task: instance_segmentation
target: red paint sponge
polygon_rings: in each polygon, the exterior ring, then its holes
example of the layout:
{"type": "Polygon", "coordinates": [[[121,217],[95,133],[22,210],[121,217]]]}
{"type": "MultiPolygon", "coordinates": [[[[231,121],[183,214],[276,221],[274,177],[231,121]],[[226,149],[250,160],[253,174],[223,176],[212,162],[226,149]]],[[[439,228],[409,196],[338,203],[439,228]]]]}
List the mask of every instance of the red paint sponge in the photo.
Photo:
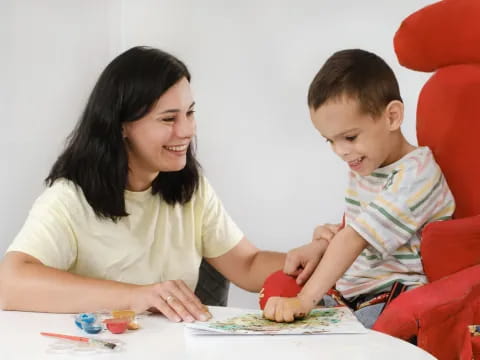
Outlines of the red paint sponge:
{"type": "Polygon", "coordinates": [[[295,278],[291,276],[284,273],[283,271],[279,270],[279,271],[272,273],[265,281],[262,289],[259,295],[259,304],[261,309],[263,310],[269,298],[273,296],[288,297],[295,297],[299,293],[303,286],[297,284],[295,278]]]}

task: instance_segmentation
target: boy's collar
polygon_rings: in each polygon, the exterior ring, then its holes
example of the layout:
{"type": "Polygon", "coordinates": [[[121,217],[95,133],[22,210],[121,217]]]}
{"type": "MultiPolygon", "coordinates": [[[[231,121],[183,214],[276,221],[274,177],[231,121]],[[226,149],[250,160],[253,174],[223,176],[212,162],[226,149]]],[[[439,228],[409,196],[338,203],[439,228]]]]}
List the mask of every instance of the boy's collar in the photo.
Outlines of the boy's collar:
{"type": "Polygon", "coordinates": [[[429,148],[425,146],[421,146],[408,153],[398,160],[390,164],[380,168],[378,168],[371,173],[371,174],[366,176],[371,176],[377,178],[385,178],[402,163],[407,159],[414,156],[417,156],[426,152],[432,152],[429,148]]]}

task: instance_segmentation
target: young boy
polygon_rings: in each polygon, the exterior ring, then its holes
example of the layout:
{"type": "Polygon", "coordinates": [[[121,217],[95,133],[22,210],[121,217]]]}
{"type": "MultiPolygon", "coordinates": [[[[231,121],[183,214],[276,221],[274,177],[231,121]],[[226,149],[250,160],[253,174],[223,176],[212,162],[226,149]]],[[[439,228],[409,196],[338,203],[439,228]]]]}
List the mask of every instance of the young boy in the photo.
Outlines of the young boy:
{"type": "MultiPolygon", "coordinates": [[[[331,56],[316,75],[309,88],[308,103],[313,124],[331,146],[333,151],[350,166],[349,183],[346,193],[346,207],[343,227],[327,224],[316,229],[312,243],[290,251],[283,270],[288,274],[298,275],[297,282],[301,283],[313,273],[296,298],[271,297],[263,311],[266,318],[280,322],[291,321],[308,313],[334,285],[355,311],[359,302],[368,300],[391,290],[393,284],[400,283],[409,289],[427,283],[422,266],[419,249],[421,229],[429,222],[451,218],[455,207],[454,200],[443,175],[429,148],[413,146],[407,142],[400,129],[404,109],[397,82],[392,70],[380,57],[366,51],[356,49],[340,51],[331,56]]],[[[356,313],[364,312],[363,316],[357,316],[366,326],[371,327],[381,311],[383,304],[369,306],[356,313]]]]}

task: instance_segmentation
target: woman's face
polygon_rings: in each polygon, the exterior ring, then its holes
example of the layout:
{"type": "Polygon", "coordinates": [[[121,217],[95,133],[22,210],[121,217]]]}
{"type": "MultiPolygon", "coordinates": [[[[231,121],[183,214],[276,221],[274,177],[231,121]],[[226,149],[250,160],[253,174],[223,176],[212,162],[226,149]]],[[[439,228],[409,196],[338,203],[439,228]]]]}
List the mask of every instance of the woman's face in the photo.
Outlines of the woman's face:
{"type": "Polygon", "coordinates": [[[194,114],[194,102],[189,82],[186,78],[182,78],[162,95],[147,114],[139,120],[122,124],[128,158],[129,172],[138,178],[148,178],[150,182],[161,172],[179,171],[185,167],[187,150],[196,132],[196,126],[194,114]]]}

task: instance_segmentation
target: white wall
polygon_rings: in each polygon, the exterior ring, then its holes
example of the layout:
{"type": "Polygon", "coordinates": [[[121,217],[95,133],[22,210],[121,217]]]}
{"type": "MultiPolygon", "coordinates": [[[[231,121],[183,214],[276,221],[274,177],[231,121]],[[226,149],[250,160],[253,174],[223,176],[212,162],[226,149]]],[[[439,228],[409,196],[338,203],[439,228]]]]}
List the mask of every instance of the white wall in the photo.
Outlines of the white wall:
{"type": "Polygon", "coordinates": [[[1,74],[0,91],[0,253],[5,250],[23,223],[33,201],[43,189],[43,180],[47,175],[51,166],[62,148],[64,141],[79,117],[87,97],[101,70],[120,50],[120,34],[118,30],[121,22],[118,16],[120,6],[115,5],[113,0],[101,2],[93,0],[72,1],[54,0],[0,0],[0,34],[1,38],[0,63],[1,74]]]}
{"type": "MultiPolygon", "coordinates": [[[[346,168],[335,156],[310,124],[306,104],[306,94],[309,83],[321,65],[331,53],[339,49],[359,47],[378,53],[393,67],[398,76],[406,107],[405,134],[415,143],[414,113],[418,92],[428,75],[415,73],[397,66],[391,40],[402,19],[417,9],[433,2],[424,0],[384,1],[339,1],[299,0],[295,2],[274,0],[231,2],[212,0],[195,1],[191,0],[55,1],[1,0],[0,12],[2,44],[0,94],[1,163],[0,186],[0,251],[6,248],[21,225],[65,137],[71,129],[99,72],[119,51],[135,45],[150,45],[172,52],[186,62],[192,73],[197,105],[199,159],[229,212],[251,241],[261,248],[284,251],[309,241],[315,224],[336,221],[341,217],[346,168]]],[[[256,307],[256,296],[233,288],[229,299],[232,306],[256,307]]]]}

